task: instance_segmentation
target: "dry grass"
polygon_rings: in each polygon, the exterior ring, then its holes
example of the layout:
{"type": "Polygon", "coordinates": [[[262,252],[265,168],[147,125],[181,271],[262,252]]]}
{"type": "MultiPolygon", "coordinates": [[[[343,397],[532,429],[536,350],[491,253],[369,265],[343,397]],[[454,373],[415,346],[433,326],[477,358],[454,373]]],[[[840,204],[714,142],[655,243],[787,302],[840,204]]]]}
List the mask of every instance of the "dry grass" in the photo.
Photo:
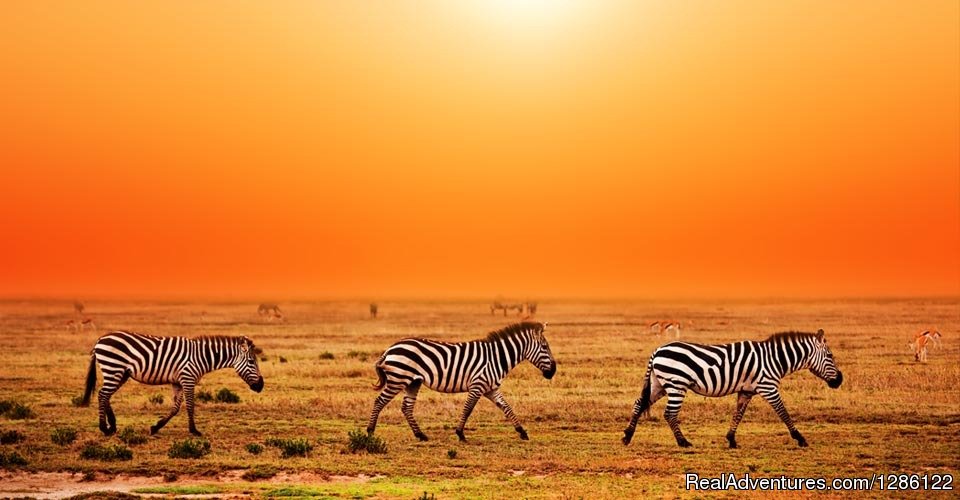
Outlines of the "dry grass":
{"type": "MultiPolygon", "coordinates": [[[[133,461],[113,462],[82,461],[79,450],[84,442],[120,443],[99,435],[95,406],[80,408],[70,403],[82,390],[89,352],[99,333],[66,331],[61,325],[72,313],[69,303],[0,302],[0,378],[5,398],[26,403],[37,416],[28,420],[0,420],[0,430],[18,430],[27,440],[3,447],[28,459],[27,471],[93,470],[104,473],[203,475],[250,468],[335,476],[386,476],[372,481],[346,485],[312,485],[319,493],[412,498],[427,491],[441,498],[455,496],[588,497],[628,495],[684,495],[682,473],[692,471],[707,475],[730,472],[777,476],[862,476],[871,472],[958,472],[960,423],[960,307],[956,300],[720,303],[541,303],[538,320],[550,322],[546,332],[559,364],[558,375],[549,382],[527,363],[506,379],[502,391],[523,420],[532,440],[520,441],[494,405],[482,400],[467,426],[468,443],[458,443],[453,432],[465,396],[422,391],[417,406],[418,420],[431,441],[418,443],[400,414],[399,398],[383,412],[377,434],[389,444],[386,455],[345,453],[349,431],[364,427],[374,398],[372,363],[383,349],[402,336],[426,336],[450,340],[473,339],[506,323],[502,315],[490,316],[486,303],[380,303],[380,320],[369,320],[366,302],[285,303],[286,323],[264,322],[256,315],[256,304],[179,304],[87,303],[101,330],[122,328],[164,335],[234,334],[251,336],[264,351],[265,391],[255,395],[230,370],[207,375],[200,389],[228,388],[242,396],[239,404],[198,403],[197,424],[211,444],[211,453],[199,460],[172,460],[166,456],[173,442],[188,438],[185,411],[135,450],[133,461]],[[648,355],[660,342],[643,325],[660,317],[694,321],[682,337],[704,343],[763,338],[774,331],[824,329],[846,380],[836,392],[808,373],[796,373],[783,383],[784,401],[811,447],[798,449],[770,408],[758,399],[751,404],[737,437],[741,448],[728,451],[724,437],[735,400],[689,396],[680,417],[694,449],[678,449],[656,405],[651,419],[642,421],[630,448],[618,442],[638,393],[648,355]],[[916,364],[905,346],[916,327],[937,324],[944,335],[944,349],[931,351],[929,363],[916,364]],[[247,445],[272,439],[307,438],[314,447],[306,457],[281,458],[279,449],[267,446],[258,456],[247,452],[247,445]],[[55,445],[49,437],[58,426],[78,429],[75,444],[55,445]]],[[[147,430],[168,408],[149,402],[160,390],[131,381],[112,399],[119,425],[147,430]]],[[[244,490],[268,494],[275,485],[244,483],[244,490]]]]}

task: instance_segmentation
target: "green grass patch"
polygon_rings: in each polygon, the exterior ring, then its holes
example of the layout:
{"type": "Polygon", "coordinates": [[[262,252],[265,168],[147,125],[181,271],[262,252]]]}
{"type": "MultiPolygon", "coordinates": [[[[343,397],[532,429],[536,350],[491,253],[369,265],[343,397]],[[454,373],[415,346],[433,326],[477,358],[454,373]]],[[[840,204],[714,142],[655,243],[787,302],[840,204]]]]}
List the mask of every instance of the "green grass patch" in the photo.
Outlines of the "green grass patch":
{"type": "Polygon", "coordinates": [[[140,488],[133,490],[133,493],[144,494],[183,495],[207,495],[224,493],[228,491],[222,487],[213,485],[193,485],[189,486],[157,486],[140,488]]]}
{"type": "Polygon", "coordinates": [[[77,439],[77,431],[71,427],[56,427],[51,433],[50,438],[53,443],[62,446],[66,446],[71,444],[77,439]]]}
{"type": "Polygon", "coordinates": [[[132,427],[126,427],[117,434],[118,438],[126,444],[132,446],[140,445],[147,442],[148,438],[147,434],[145,432],[136,430],[132,427]]]}
{"type": "Polygon", "coordinates": [[[259,455],[264,450],[263,446],[258,443],[248,443],[245,447],[246,451],[254,455],[259,455]]]}
{"type": "Polygon", "coordinates": [[[18,420],[34,418],[36,416],[32,409],[26,405],[16,401],[2,400],[0,403],[0,415],[11,420],[18,420]]]}
{"type": "Polygon", "coordinates": [[[113,461],[125,461],[132,460],[133,454],[131,450],[124,445],[115,444],[104,446],[94,442],[87,442],[84,446],[80,454],[80,458],[88,460],[113,461]]]}
{"type": "Polygon", "coordinates": [[[214,400],[214,396],[208,391],[202,390],[195,393],[195,400],[202,402],[211,402],[214,400]]]}
{"type": "Polygon", "coordinates": [[[279,472],[277,468],[269,465],[257,465],[245,471],[241,477],[247,481],[255,481],[267,479],[274,477],[279,472]]]}
{"type": "Polygon", "coordinates": [[[216,402],[223,403],[231,404],[235,404],[240,402],[240,396],[235,393],[227,388],[221,388],[216,394],[215,398],[216,402]]]}
{"type": "Polygon", "coordinates": [[[296,456],[301,456],[306,457],[309,452],[313,449],[313,445],[309,441],[304,438],[285,439],[277,438],[269,438],[264,442],[269,446],[273,446],[281,449],[281,458],[288,458],[296,456]]]}
{"type": "Polygon", "coordinates": [[[14,451],[8,453],[6,452],[0,452],[0,467],[19,467],[26,466],[28,463],[26,459],[21,455],[14,451]]]}
{"type": "Polygon", "coordinates": [[[387,453],[387,444],[383,439],[375,435],[368,435],[365,430],[360,429],[356,429],[349,432],[348,450],[352,453],[357,453],[363,451],[374,454],[380,454],[387,453]]]}
{"type": "Polygon", "coordinates": [[[0,433],[0,445],[15,444],[26,440],[26,436],[22,433],[16,430],[8,430],[0,433]]]}
{"type": "Polygon", "coordinates": [[[211,448],[209,441],[201,438],[189,438],[182,441],[175,441],[171,446],[167,455],[171,458],[197,459],[201,458],[210,452],[211,448]]]}

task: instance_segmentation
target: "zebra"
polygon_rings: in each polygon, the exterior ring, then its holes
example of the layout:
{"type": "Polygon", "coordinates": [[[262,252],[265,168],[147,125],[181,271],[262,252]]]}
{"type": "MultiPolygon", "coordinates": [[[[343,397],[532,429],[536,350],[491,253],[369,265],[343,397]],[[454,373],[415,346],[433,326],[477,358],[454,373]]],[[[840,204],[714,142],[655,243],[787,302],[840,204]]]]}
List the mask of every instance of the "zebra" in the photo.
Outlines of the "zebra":
{"type": "Polygon", "coordinates": [[[190,434],[201,436],[194,423],[194,389],[202,376],[212,371],[232,367],[254,392],[261,392],[264,382],[257,363],[257,355],[260,351],[249,338],[242,336],[203,336],[195,338],[154,336],[125,331],[114,331],[99,338],[92,351],[83,399],[80,406],[87,406],[97,383],[96,367],[99,362],[104,384],[98,393],[99,411],[99,428],[108,437],[117,431],[115,416],[109,399],[130,377],[139,382],[152,385],[172,384],[174,408],[149,429],[155,435],[173,417],[179,412],[182,402],[186,400],[190,434]]]}
{"type": "Polygon", "coordinates": [[[378,380],[373,389],[381,391],[374,404],[367,428],[368,435],[374,433],[380,412],[401,390],[405,390],[402,411],[416,438],[424,442],[428,439],[416,422],[413,412],[418,392],[423,384],[436,391],[447,393],[469,393],[456,432],[460,441],[466,441],[463,428],[480,397],[484,396],[496,405],[513,425],[522,440],[527,440],[528,436],[520,421],[500,391],[501,384],[510,370],[524,360],[528,360],[541,371],[545,378],[550,379],[556,374],[557,366],[544,333],[545,324],[534,322],[520,322],[490,333],[485,338],[462,343],[451,343],[415,338],[401,340],[387,349],[375,364],[378,380]]]}
{"type": "Polygon", "coordinates": [[[774,409],[800,447],[807,447],[807,442],[794,425],[781,399],[779,385],[783,377],[797,370],[808,369],[834,389],[841,387],[843,377],[835,362],[821,329],[816,334],[796,332],[775,333],[763,341],[746,341],[722,345],[704,345],[680,342],[672,342],[655,350],[648,363],[641,395],[635,402],[632,417],[622,439],[625,446],[630,443],[640,415],[646,413],[655,402],[666,395],[668,400],[664,415],[680,447],[688,447],[692,444],[684,438],[679,426],[678,415],[687,389],[706,397],[719,397],[737,393],[738,399],[731,426],[726,436],[730,448],[737,448],[735,436],[737,428],[752,397],[759,393],[774,409]]]}
{"type": "Polygon", "coordinates": [[[498,301],[494,301],[490,306],[490,309],[491,315],[494,315],[495,311],[499,310],[503,310],[505,317],[507,314],[507,306],[498,301]]]}

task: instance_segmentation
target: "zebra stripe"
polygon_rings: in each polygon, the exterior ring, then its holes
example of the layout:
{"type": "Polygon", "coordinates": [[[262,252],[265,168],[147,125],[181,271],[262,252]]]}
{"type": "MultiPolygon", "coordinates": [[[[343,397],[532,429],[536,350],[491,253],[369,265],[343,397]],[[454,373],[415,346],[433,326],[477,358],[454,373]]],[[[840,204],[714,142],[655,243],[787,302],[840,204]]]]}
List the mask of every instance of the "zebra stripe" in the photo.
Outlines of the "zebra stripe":
{"type": "Polygon", "coordinates": [[[108,436],[116,432],[116,419],[109,400],[130,377],[141,383],[153,385],[171,384],[173,388],[173,407],[170,413],[151,427],[151,434],[155,434],[177,413],[186,399],[190,433],[201,436],[194,423],[194,389],[201,377],[207,373],[224,368],[232,367],[241,378],[257,393],[263,389],[263,379],[260,373],[256,355],[259,351],[248,337],[208,336],[194,338],[176,337],[162,337],[123,331],[115,331],[99,338],[93,349],[87,377],[87,382],[82,404],[87,406],[97,383],[96,367],[99,362],[103,385],[98,394],[99,412],[99,425],[102,432],[108,436]]]}
{"type": "Polygon", "coordinates": [[[720,397],[737,393],[738,399],[731,426],[726,437],[731,448],[737,448],[735,433],[750,400],[756,394],[761,395],[773,408],[801,447],[807,446],[807,442],[795,427],[781,399],[779,387],[782,378],[797,370],[808,369],[815,375],[826,381],[830,388],[839,388],[843,378],[825,341],[822,329],[815,333],[785,332],[772,335],[764,341],[747,341],[722,345],[704,345],[680,342],[672,342],[657,349],[649,359],[641,396],[636,400],[631,420],[624,432],[623,443],[630,444],[640,415],[646,413],[655,402],[664,396],[669,399],[663,416],[669,424],[679,446],[684,447],[691,446],[680,430],[678,415],[687,390],[703,396],[720,397]]]}
{"type": "Polygon", "coordinates": [[[556,364],[547,341],[543,334],[545,324],[524,321],[493,332],[482,339],[459,343],[451,343],[422,339],[404,339],[393,345],[384,352],[375,365],[379,382],[373,387],[381,392],[375,401],[367,429],[369,435],[375,431],[380,412],[401,390],[405,390],[402,411],[415,436],[422,441],[428,440],[414,418],[413,411],[419,389],[424,384],[435,391],[447,393],[469,393],[456,432],[461,441],[465,441],[464,427],[469,416],[481,396],[488,398],[502,410],[522,439],[528,439],[526,431],[500,391],[501,383],[511,369],[524,360],[531,361],[549,380],[556,372],[556,364]]]}

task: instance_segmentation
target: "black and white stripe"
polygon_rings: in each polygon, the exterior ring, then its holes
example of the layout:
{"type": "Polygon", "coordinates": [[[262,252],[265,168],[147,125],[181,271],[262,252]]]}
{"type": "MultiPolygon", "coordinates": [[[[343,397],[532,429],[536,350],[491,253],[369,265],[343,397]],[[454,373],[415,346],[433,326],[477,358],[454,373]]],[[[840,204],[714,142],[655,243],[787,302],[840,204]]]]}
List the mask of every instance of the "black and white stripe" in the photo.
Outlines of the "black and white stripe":
{"type": "Polygon", "coordinates": [[[367,429],[368,433],[374,433],[380,412],[400,391],[405,390],[402,411],[414,434],[419,440],[427,440],[427,436],[421,431],[413,415],[414,406],[419,389],[423,385],[440,392],[455,393],[467,392],[468,396],[456,432],[460,440],[464,442],[464,426],[480,397],[484,396],[497,405],[511,422],[522,439],[528,439],[527,433],[500,391],[502,381],[510,370],[524,360],[528,360],[549,379],[556,373],[556,364],[544,334],[544,324],[524,321],[493,332],[482,339],[459,343],[449,343],[423,339],[405,339],[388,348],[375,365],[379,381],[375,388],[382,391],[375,401],[367,429]]]}
{"type": "Polygon", "coordinates": [[[731,426],[726,437],[731,448],[737,448],[735,433],[751,398],[758,393],[771,405],[801,447],[807,446],[807,442],[795,427],[781,399],[779,387],[782,378],[795,371],[806,369],[827,382],[831,388],[839,388],[843,378],[825,341],[822,329],[815,334],[792,332],[774,334],[764,341],[747,341],[722,345],[704,345],[680,342],[669,343],[657,349],[649,360],[641,396],[636,400],[631,420],[624,432],[623,443],[630,444],[640,415],[646,413],[655,402],[664,396],[669,399],[663,416],[669,424],[679,446],[686,447],[691,446],[680,430],[678,415],[687,390],[703,396],[718,397],[738,393],[738,400],[731,426]]]}
{"type": "Polygon", "coordinates": [[[161,337],[123,331],[115,331],[101,337],[94,346],[88,371],[86,388],[82,404],[87,405],[96,386],[96,367],[99,362],[104,384],[98,393],[100,430],[107,435],[113,434],[117,429],[114,413],[110,404],[110,397],[130,378],[149,385],[172,384],[174,406],[170,413],[151,427],[151,434],[156,433],[178,412],[182,403],[186,399],[190,433],[200,435],[194,423],[194,388],[204,374],[220,369],[232,367],[241,378],[257,393],[263,389],[263,379],[260,373],[256,355],[259,351],[248,337],[208,336],[194,338],[176,337],[161,337]]]}

